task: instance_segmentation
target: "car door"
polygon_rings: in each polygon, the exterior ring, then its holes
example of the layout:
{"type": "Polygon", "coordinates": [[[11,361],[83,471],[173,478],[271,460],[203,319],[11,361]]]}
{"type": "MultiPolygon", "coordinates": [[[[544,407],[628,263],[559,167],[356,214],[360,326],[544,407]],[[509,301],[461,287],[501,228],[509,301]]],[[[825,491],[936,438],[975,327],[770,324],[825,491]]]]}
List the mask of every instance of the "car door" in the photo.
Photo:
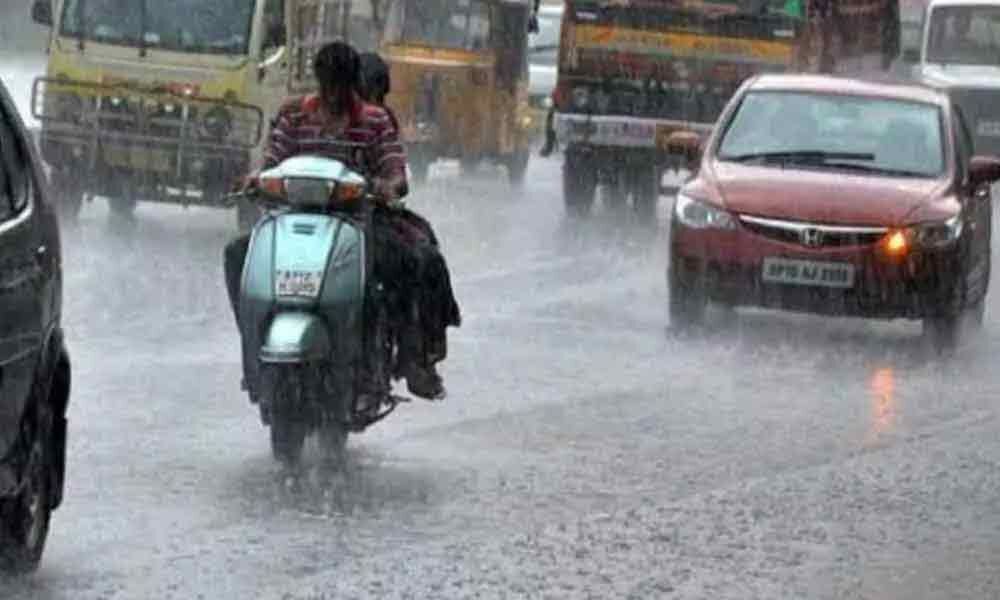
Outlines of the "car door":
{"type": "Polygon", "coordinates": [[[45,257],[47,250],[42,243],[37,217],[33,178],[24,140],[17,134],[9,103],[0,103],[0,454],[11,443],[31,388],[45,326],[45,316],[48,312],[46,293],[52,288],[46,284],[45,257]]]}

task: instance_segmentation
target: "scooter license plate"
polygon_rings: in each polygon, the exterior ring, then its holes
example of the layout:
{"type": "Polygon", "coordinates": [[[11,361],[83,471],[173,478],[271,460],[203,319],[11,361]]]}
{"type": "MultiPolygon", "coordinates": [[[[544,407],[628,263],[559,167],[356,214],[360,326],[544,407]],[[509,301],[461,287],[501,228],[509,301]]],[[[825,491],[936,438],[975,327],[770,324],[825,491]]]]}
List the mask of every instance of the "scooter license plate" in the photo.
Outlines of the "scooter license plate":
{"type": "Polygon", "coordinates": [[[286,297],[299,297],[314,298],[319,295],[323,272],[319,271],[295,270],[281,270],[276,273],[276,295],[286,297]]]}

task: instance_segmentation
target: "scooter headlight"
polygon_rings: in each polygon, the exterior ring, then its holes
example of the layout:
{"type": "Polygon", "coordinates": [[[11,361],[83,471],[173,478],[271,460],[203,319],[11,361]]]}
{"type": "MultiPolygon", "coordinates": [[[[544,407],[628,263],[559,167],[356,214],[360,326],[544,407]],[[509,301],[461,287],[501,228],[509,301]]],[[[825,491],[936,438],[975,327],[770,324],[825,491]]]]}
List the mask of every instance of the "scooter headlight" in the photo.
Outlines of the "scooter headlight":
{"type": "Polygon", "coordinates": [[[284,181],[288,202],[294,205],[315,208],[324,208],[329,205],[335,189],[333,183],[324,179],[306,178],[289,178],[284,181]]]}
{"type": "Polygon", "coordinates": [[[277,177],[261,177],[258,183],[259,189],[266,195],[275,199],[283,199],[287,197],[287,192],[284,179],[277,177]]]}
{"type": "Polygon", "coordinates": [[[337,184],[334,190],[333,197],[336,202],[345,204],[354,202],[361,199],[365,192],[365,187],[363,184],[342,182],[337,184]]]}

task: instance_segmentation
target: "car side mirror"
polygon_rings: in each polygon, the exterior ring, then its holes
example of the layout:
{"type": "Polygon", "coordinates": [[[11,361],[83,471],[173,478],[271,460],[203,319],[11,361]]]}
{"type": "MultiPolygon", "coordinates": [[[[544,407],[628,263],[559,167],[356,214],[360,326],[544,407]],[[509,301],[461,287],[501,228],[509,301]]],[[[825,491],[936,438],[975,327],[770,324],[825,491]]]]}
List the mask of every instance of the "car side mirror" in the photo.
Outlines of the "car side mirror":
{"type": "Polygon", "coordinates": [[[969,166],[969,175],[970,183],[976,186],[993,183],[1000,180],[1000,158],[992,156],[975,156],[971,158],[969,166]]]}
{"type": "Polygon", "coordinates": [[[53,14],[51,0],[36,0],[32,7],[32,17],[33,21],[41,25],[51,27],[53,24],[53,14]]]}

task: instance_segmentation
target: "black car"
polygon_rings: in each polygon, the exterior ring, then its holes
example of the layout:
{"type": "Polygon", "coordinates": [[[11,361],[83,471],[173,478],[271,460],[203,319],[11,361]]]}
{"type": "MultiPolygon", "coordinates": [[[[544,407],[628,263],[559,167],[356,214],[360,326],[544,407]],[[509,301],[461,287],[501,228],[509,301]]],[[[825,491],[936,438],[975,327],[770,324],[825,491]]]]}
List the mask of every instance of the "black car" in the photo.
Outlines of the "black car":
{"type": "Polygon", "coordinates": [[[65,470],[66,416],[70,385],[70,363],[61,328],[62,284],[60,239],[56,215],[46,193],[46,179],[36,149],[4,85],[0,81],[0,574],[32,572],[40,562],[48,532],[51,512],[61,505],[65,470]]]}

